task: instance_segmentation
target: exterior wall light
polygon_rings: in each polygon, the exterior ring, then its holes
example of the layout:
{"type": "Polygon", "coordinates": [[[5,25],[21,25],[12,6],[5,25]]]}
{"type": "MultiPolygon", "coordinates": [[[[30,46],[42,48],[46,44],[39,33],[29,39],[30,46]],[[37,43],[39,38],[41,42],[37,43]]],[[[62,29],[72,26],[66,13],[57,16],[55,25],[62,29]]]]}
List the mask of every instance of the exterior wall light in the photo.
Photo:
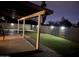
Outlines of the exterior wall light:
{"type": "Polygon", "coordinates": [[[38,29],[38,24],[37,27],[38,29]]]}
{"type": "Polygon", "coordinates": [[[34,25],[31,26],[34,28],[34,25]]]}
{"type": "Polygon", "coordinates": [[[14,26],[14,23],[11,23],[11,26],[14,26]]]}
{"type": "Polygon", "coordinates": [[[54,29],[54,26],[50,26],[51,29],[54,29]]]}
{"type": "Polygon", "coordinates": [[[60,27],[61,30],[65,30],[65,27],[63,26],[60,27]]]}

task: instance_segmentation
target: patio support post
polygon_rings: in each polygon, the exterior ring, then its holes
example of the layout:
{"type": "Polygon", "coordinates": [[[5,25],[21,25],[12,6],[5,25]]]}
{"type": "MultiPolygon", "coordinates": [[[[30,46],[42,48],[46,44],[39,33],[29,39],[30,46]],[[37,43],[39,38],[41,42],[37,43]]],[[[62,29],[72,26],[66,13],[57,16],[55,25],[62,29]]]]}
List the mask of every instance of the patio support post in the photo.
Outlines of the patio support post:
{"type": "Polygon", "coordinates": [[[40,23],[41,15],[39,15],[38,18],[38,23],[37,34],[36,45],[36,50],[40,49],[39,48],[39,44],[40,38],[40,23]]]}
{"type": "Polygon", "coordinates": [[[24,30],[25,27],[25,20],[23,20],[23,39],[24,37],[25,28],[24,30]]]}
{"type": "Polygon", "coordinates": [[[19,33],[19,19],[18,21],[18,35],[19,33]]]}
{"type": "Polygon", "coordinates": [[[38,17],[38,25],[37,32],[36,43],[35,47],[37,51],[39,48],[40,43],[39,45],[40,37],[40,25],[41,15],[45,14],[45,10],[43,10],[38,12],[37,12],[27,16],[21,18],[18,20],[23,20],[23,38],[24,36],[24,28],[25,20],[29,18],[36,17],[38,17]]]}

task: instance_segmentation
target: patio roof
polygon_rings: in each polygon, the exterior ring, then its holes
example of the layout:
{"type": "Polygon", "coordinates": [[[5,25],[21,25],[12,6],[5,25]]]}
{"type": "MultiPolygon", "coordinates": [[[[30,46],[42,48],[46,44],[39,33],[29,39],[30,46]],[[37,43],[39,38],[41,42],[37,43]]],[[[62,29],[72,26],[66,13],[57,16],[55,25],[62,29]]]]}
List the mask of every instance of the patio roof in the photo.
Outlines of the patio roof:
{"type": "MultiPolygon", "coordinates": [[[[31,14],[36,13],[40,11],[45,10],[47,12],[44,14],[49,15],[53,13],[53,11],[46,8],[44,8],[42,7],[27,1],[3,1],[5,2],[1,1],[0,2],[0,14],[1,18],[3,15],[7,21],[8,22],[12,22],[17,23],[17,19],[19,19],[23,17],[27,16],[31,14]],[[15,17],[17,18],[12,19],[12,11],[15,11],[15,17]]],[[[35,22],[34,20],[33,22],[35,22]]],[[[27,20],[26,19],[26,21],[27,21],[27,20]]]]}

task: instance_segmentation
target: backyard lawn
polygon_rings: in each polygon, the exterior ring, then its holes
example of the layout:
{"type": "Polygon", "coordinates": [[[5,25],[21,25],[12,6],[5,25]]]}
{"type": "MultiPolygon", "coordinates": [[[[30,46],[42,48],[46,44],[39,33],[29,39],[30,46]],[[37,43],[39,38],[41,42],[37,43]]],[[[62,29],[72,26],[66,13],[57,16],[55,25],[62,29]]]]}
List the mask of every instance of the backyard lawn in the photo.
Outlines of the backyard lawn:
{"type": "MultiPolygon", "coordinates": [[[[79,45],[74,42],[71,41],[60,37],[54,36],[55,35],[41,33],[40,37],[41,39],[40,40],[42,44],[50,48],[63,56],[79,56],[78,54],[79,52],[79,46],[78,48],[79,45]]],[[[36,32],[28,32],[30,31],[26,32],[26,35],[29,35],[31,38],[36,39],[36,32]]]]}

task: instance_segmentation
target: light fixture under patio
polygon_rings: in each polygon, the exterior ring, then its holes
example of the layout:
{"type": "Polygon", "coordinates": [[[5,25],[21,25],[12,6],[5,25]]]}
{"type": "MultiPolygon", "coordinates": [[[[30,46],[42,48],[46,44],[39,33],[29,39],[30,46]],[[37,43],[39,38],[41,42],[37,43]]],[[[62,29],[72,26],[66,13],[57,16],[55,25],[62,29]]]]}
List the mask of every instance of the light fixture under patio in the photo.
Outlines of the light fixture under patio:
{"type": "Polygon", "coordinates": [[[14,26],[14,23],[11,23],[11,26],[14,26]]]}

